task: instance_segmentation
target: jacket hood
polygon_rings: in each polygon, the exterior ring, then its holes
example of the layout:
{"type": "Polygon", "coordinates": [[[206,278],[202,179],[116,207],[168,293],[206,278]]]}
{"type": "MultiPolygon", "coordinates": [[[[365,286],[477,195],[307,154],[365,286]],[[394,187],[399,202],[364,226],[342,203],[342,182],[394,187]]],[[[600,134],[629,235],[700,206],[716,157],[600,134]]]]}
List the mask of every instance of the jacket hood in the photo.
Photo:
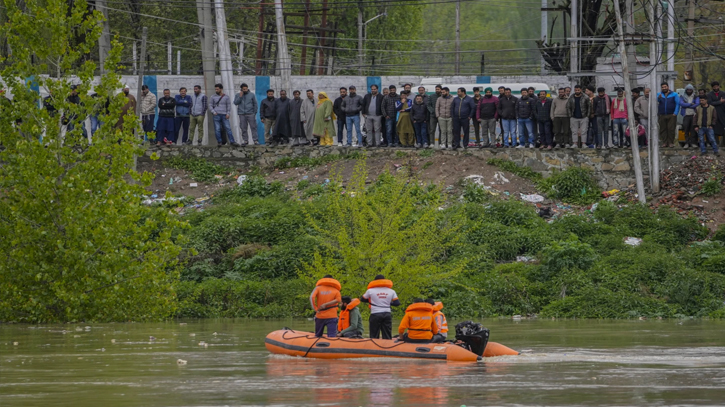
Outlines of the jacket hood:
{"type": "Polygon", "coordinates": [[[692,84],[688,84],[687,86],[686,84],[685,90],[692,90],[694,91],[695,89],[693,85],[692,84]]]}
{"type": "Polygon", "coordinates": [[[443,309],[443,303],[441,302],[436,302],[434,306],[433,307],[433,311],[439,311],[443,309]]]}
{"type": "Polygon", "coordinates": [[[414,303],[407,307],[406,312],[418,310],[423,311],[433,312],[433,305],[432,305],[428,303],[414,303]]]}

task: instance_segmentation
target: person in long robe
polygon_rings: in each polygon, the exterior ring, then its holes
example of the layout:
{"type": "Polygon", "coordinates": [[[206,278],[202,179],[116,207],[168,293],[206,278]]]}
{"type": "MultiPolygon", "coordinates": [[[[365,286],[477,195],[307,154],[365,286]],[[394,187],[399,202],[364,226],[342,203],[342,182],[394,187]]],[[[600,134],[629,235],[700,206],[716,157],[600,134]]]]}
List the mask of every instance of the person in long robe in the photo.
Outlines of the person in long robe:
{"type": "Polygon", "coordinates": [[[333,104],[325,92],[320,92],[318,96],[318,101],[315,113],[313,133],[314,136],[320,138],[320,145],[329,146],[333,146],[333,135],[336,134],[333,122],[337,119],[333,111],[333,104]]]}
{"type": "Polygon", "coordinates": [[[290,99],[287,98],[286,91],[282,90],[279,98],[275,100],[276,110],[277,113],[275,121],[275,125],[273,131],[273,137],[278,143],[285,144],[289,144],[289,140],[292,135],[292,129],[290,123],[290,99]]]}
{"type": "Polygon", "coordinates": [[[311,90],[307,90],[306,93],[307,98],[303,99],[300,111],[300,118],[304,126],[304,133],[309,143],[314,144],[318,143],[318,141],[313,134],[316,107],[316,103],[314,97],[314,92],[311,90]]]}
{"type": "Polygon", "coordinates": [[[403,92],[400,97],[400,101],[395,102],[398,115],[396,129],[397,134],[399,135],[399,139],[403,147],[412,147],[415,142],[415,133],[410,113],[412,108],[412,102],[406,98],[411,95],[403,92]]]}
{"type": "Polygon", "coordinates": [[[295,146],[308,143],[305,137],[303,124],[301,120],[301,112],[302,100],[300,97],[300,91],[296,90],[293,93],[293,98],[290,102],[289,107],[289,114],[291,129],[292,145],[295,146]]]}

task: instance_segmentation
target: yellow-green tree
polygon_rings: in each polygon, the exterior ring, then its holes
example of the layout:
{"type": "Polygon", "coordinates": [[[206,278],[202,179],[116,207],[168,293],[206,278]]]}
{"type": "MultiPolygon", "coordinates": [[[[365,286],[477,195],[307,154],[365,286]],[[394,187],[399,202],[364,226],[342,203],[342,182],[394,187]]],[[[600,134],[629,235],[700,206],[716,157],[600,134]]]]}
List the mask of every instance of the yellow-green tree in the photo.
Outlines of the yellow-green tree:
{"type": "Polygon", "coordinates": [[[133,170],[134,154],[141,153],[139,140],[133,136],[139,122],[131,110],[122,118],[123,107],[129,99],[117,93],[121,86],[117,72],[121,49],[116,42],[105,64],[108,72],[93,86],[96,67],[90,55],[99,36],[102,16],[97,12],[89,12],[85,0],[69,3],[63,0],[27,0],[19,7],[14,1],[4,1],[8,21],[0,28],[14,53],[3,57],[2,77],[13,100],[3,99],[0,110],[0,194],[0,321],[40,322],[93,320],[97,321],[155,319],[167,317],[175,307],[173,285],[177,278],[176,260],[180,249],[172,236],[182,225],[167,212],[140,205],[152,176],[140,175],[133,170]],[[98,114],[103,124],[89,143],[83,136],[83,121],[91,114],[98,114]],[[51,95],[47,102],[55,109],[45,109],[32,83],[51,95]],[[80,103],[69,100],[72,85],[76,85],[80,103]],[[47,71],[57,72],[56,77],[42,76],[47,71]]]}
{"type": "Polygon", "coordinates": [[[341,282],[344,295],[358,296],[364,293],[369,282],[379,273],[394,282],[394,288],[403,302],[425,293],[431,287],[459,273],[465,267],[465,260],[451,261],[447,257],[460,239],[460,217],[447,215],[439,208],[443,203],[443,197],[436,187],[421,187],[416,180],[383,173],[372,186],[366,187],[367,171],[365,161],[361,160],[357,165],[352,178],[343,190],[340,177],[335,177],[328,194],[313,203],[315,207],[306,214],[311,225],[322,238],[323,248],[315,254],[313,261],[301,270],[301,275],[312,283],[326,274],[330,274],[341,282]]]}

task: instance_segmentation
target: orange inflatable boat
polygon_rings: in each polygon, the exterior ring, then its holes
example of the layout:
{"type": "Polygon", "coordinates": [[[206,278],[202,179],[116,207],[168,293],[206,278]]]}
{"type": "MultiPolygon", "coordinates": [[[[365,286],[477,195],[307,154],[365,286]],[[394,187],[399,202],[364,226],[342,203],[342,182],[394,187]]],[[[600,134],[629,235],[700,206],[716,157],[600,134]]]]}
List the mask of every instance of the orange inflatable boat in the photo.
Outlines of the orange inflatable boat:
{"type": "Polygon", "coordinates": [[[265,340],[265,346],[271,353],[302,357],[329,359],[379,357],[413,358],[424,359],[453,361],[472,362],[482,360],[482,356],[487,357],[509,355],[518,355],[518,352],[494,342],[487,342],[481,355],[477,354],[474,346],[473,351],[450,342],[425,344],[417,343],[408,343],[395,339],[391,340],[362,338],[364,339],[315,337],[313,333],[283,329],[268,334],[265,340]]]}

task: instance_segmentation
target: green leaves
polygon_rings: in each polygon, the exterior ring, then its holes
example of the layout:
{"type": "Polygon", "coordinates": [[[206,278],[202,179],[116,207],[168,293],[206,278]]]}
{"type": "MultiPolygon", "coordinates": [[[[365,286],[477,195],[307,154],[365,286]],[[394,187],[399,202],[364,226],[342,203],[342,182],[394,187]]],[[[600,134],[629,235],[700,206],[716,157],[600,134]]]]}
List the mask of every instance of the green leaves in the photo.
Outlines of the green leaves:
{"type": "Polygon", "coordinates": [[[115,42],[107,58],[110,71],[93,86],[93,74],[96,68],[88,54],[94,47],[100,31],[100,13],[88,11],[85,1],[77,1],[70,10],[66,2],[57,0],[39,2],[30,0],[22,12],[12,3],[7,4],[9,21],[2,29],[14,51],[1,73],[13,98],[12,104],[5,104],[0,119],[0,142],[5,148],[0,155],[0,236],[11,237],[0,239],[0,321],[44,322],[91,321],[117,321],[161,319],[171,314],[175,307],[174,283],[178,277],[177,263],[185,225],[164,209],[141,206],[151,176],[133,171],[133,157],[142,151],[134,132],[139,123],[131,110],[121,123],[122,107],[128,102],[125,95],[116,93],[121,86],[116,70],[121,50],[115,42]],[[103,123],[90,144],[82,135],[83,121],[96,112],[103,123]],[[39,107],[39,96],[22,80],[33,76],[40,87],[51,94],[49,101],[55,112],[39,107]],[[56,77],[41,76],[45,65],[56,68],[56,77]],[[76,85],[80,104],[71,101],[71,81],[76,85]]]}

